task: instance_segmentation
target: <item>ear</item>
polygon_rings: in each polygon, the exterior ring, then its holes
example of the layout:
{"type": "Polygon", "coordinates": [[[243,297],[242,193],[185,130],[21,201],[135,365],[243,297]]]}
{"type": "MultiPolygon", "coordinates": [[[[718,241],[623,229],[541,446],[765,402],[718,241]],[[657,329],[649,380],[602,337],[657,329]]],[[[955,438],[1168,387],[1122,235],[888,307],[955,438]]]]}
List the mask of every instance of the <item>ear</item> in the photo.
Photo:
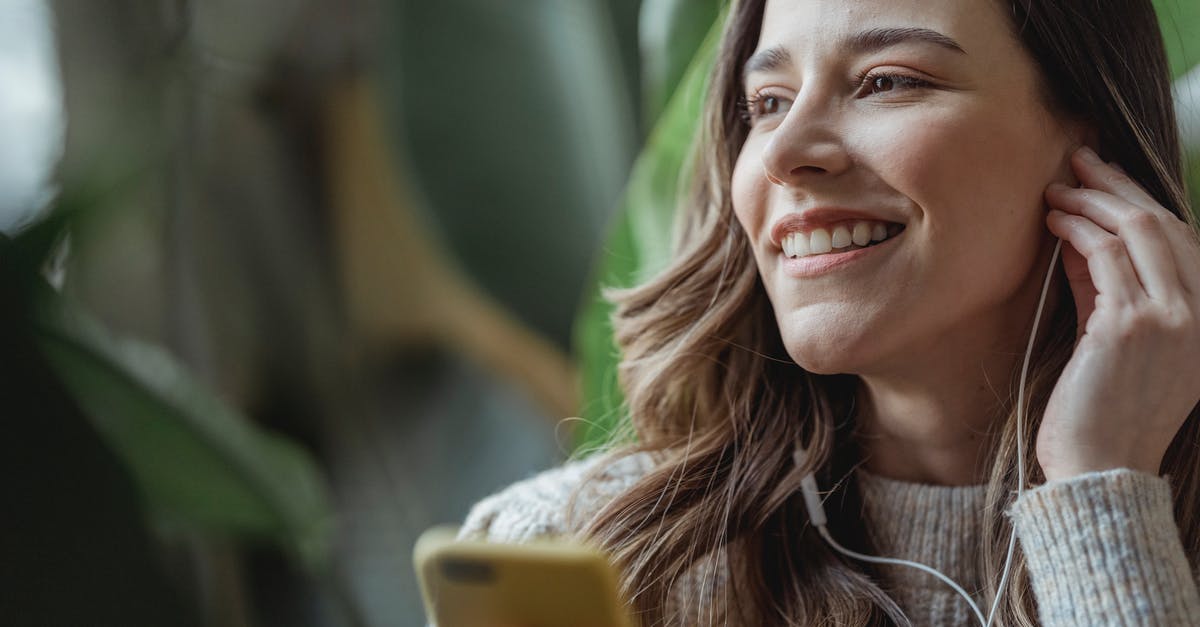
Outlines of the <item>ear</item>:
{"type": "Polygon", "coordinates": [[[1070,152],[1066,155],[1067,157],[1080,147],[1085,145],[1093,149],[1097,154],[1101,154],[1100,139],[1098,129],[1092,124],[1083,120],[1072,120],[1067,125],[1067,133],[1071,140],[1071,144],[1069,148],[1070,152]]]}
{"type": "Polygon", "coordinates": [[[1082,144],[1086,145],[1092,149],[1098,154],[1102,154],[1102,147],[1100,143],[1099,133],[1095,126],[1091,124],[1085,124],[1083,134],[1082,144]]]}
{"type": "Polygon", "coordinates": [[[1058,181],[1072,187],[1076,187],[1079,183],[1070,164],[1072,155],[1082,146],[1087,145],[1099,154],[1101,149],[1098,130],[1094,125],[1083,120],[1072,120],[1065,121],[1063,128],[1065,132],[1066,140],[1063,146],[1064,151],[1060,163],[1058,175],[1058,181]]]}

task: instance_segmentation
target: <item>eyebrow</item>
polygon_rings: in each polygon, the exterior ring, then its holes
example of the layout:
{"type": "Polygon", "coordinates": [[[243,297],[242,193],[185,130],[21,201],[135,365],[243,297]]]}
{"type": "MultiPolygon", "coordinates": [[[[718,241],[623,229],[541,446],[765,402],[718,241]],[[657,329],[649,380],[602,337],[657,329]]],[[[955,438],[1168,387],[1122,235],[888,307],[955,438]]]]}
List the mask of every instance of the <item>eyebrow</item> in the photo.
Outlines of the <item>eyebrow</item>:
{"type": "MultiPolygon", "coordinates": [[[[952,38],[934,30],[916,27],[892,27],[871,29],[859,32],[846,39],[841,45],[853,54],[864,54],[908,42],[920,42],[932,44],[962,54],[966,54],[965,50],[952,38]]],[[[779,45],[753,54],[743,66],[743,77],[756,72],[769,72],[789,66],[793,62],[790,53],[779,45]]]]}

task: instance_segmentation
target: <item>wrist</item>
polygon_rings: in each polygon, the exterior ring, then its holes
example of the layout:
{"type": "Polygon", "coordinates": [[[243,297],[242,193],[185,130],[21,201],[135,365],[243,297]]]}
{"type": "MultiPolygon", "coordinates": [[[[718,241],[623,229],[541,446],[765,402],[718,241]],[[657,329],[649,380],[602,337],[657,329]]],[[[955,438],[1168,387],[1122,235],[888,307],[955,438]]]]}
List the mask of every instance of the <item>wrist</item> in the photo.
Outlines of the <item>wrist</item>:
{"type": "Polygon", "coordinates": [[[1153,463],[1142,460],[1111,459],[1113,460],[1094,460],[1062,461],[1051,464],[1040,464],[1047,481],[1055,481],[1068,479],[1092,472],[1099,472],[1121,468],[1125,468],[1158,476],[1160,463],[1153,463]]]}

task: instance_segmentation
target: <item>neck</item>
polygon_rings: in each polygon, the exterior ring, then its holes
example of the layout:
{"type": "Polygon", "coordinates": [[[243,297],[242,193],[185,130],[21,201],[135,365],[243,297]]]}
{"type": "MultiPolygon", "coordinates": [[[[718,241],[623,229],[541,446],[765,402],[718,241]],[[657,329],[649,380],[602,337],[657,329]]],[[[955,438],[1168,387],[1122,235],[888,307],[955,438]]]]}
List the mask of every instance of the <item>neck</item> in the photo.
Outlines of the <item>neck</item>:
{"type": "MultiPolygon", "coordinates": [[[[1011,407],[1016,405],[1017,369],[1021,367],[1042,282],[1029,280],[1008,307],[998,308],[995,314],[941,332],[921,346],[909,347],[903,358],[870,372],[860,373],[860,385],[856,401],[859,439],[867,470],[879,476],[905,481],[951,486],[975,485],[986,482],[991,461],[990,453],[1011,407]],[[1011,314],[1015,312],[1028,312],[1028,316],[1011,314]]],[[[1058,305],[1057,290],[1051,288],[1039,326],[1044,330],[1058,305]]],[[[1053,248],[1046,248],[1035,267],[1046,268],[1053,248]]]]}
{"type": "Polygon", "coordinates": [[[931,356],[918,364],[907,358],[903,368],[860,375],[860,384],[856,400],[859,442],[862,447],[867,470],[879,476],[906,481],[953,486],[985,483],[993,444],[1008,413],[1012,374],[1023,356],[1013,349],[1028,329],[1007,329],[998,324],[992,333],[980,333],[980,326],[975,324],[959,333],[941,333],[934,343],[916,354],[931,356]],[[995,339],[986,342],[972,339],[982,337],[995,339]]]}
{"type": "Polygon", "coordinates": [[[984,481],[986,470],[980,463],[987,455],[994,437],[990,430],[998,415],[996,411],[978,408],[993,404],[982,398],[970,403],[964,398],[949,399],[935,392],[922,393],[894,381],[865,381],[860,392],[861,406],[875,411],[859,413],[860,427],[858,437],[864,453],[866,469],[879,476],[906,481],[952,486],[973,485],[984,481]]]}

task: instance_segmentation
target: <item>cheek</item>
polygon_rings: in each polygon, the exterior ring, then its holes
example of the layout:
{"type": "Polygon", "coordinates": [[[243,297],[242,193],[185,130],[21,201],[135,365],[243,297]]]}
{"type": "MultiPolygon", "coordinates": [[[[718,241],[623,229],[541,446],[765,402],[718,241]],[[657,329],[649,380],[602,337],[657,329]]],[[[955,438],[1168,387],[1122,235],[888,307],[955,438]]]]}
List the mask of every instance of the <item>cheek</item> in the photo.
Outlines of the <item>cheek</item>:
{"type": "Polygon", "coordinates": [[[767,218],[767,196],[769,192],[769,182],[764,178],[760,155],[756,152],[757,143],[750,139],[740,153],[731,176],[731,199],[734,211],[744,231],[752,237],[756,233],[763,232],[762,226],[767,218]]]}
{"type": "Polygon", "coordinates": [[[1021,236],[1027,238],[1042,219],[1042,195],[1045,187],[1056,175],[1061,150],[1052,133],[1031,116],[986,108],[973,109],[961,107],[954,110],[933,110],[912,118],[873,127],[873,145],[887,147],[874,152],[873,158],[886,173],[887,183],[911,199],[932,231],[952,229],[957,232],[969,224],[976,234],[987,234],[988,238],[1021,236]]]}
{"type": "MultiPolygon", "coordinates": [[[[910,118],[871,127],[872,145],[881,148],[868,153],[884,183],[909,199],[914,206],[914,227],[925,245],[914,252],[927,288],[935,292],[955,293],[964,306],[974,307],[1003,302],[1020,286],[1036,259],[1038,248],[1045,235],[1043,191],[1056,176],[1064,149],[1060,135],[1041,125],[1040,120],[1023,113],[1013,113],[991,107],[960,107],[950,110],[914,112],[910,118]]],[[[946,303],[933,297],[932,302],[946,303]]]]}

